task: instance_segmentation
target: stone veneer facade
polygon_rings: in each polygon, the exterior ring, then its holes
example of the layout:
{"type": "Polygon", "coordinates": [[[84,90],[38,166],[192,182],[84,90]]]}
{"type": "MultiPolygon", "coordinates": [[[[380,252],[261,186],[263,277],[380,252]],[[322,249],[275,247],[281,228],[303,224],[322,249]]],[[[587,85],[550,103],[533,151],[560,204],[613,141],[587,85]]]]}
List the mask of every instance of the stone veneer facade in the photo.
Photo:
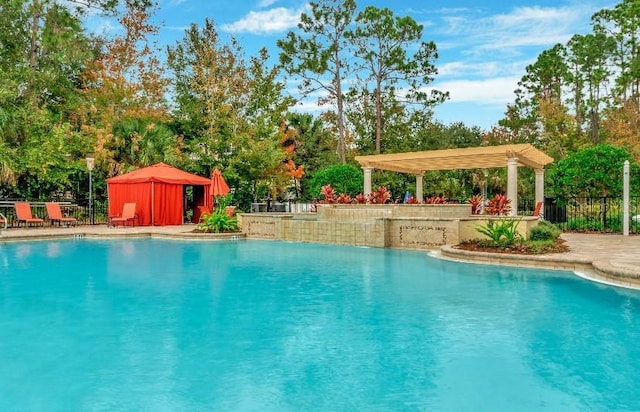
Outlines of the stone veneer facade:
{"type": "MultiPolygon", "coordinates": [[[[470,205],[318,205],[316,213],[297,214],[285,213],[246,213],[238,214],[243,233],[250,238],[352,245],[359,246],[402,248],[405,249],[433,249],[445,245],[453,245],[465,241],[484,237],[474,228],[487,222],[487,216],[475,217],[470,215],[470,205]]],[[[517,217],[520,221],[518,231],[525,236],[538,221],[536,217],[517,217]]]]}

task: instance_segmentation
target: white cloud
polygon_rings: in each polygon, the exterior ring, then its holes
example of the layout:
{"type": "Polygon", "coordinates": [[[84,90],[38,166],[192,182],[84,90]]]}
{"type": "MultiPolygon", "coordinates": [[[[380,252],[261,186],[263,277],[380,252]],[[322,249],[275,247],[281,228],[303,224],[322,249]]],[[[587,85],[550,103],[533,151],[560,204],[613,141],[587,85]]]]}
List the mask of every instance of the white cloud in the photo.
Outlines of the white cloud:
{"type": "Polygon", "coordinates": [[[479,76],[487,77],[499,74],[503,68],[501,64],[494,61],[475,64],[459,61],[447,63],[438,66],[438,77],[479,76]]]}
{"type": "Polygon", "coordinates": [[[583,4],[573,7],[544,8],[540,7],[525,7],[515,8],[508,13],[490,15],[482,10],[461,10],[442,14],[442,19],[445,23],[438,26],[441,30],[438,34],[443,36],[443,42],[435,41],[441,54],[437,63],[438,73],[432,86],[438,90],[450,92],[450,103],[459,104],[474,104],[482,107],[504,105],[513,102],[518,82],[525,73],[527,65],[533,63],[541,52],[557,43],[565,43],[573,34],[589,31],[590,15],[597,10],[594,6],[583,4]]]}
{"type": "Polygon", "coordinates": [[[251,11],[241,19],[231,24],[226,24],[221,26],[222,30],[233,33],[271,34],[285,31],[294,27],[298,24],[300,16],[306,7],[298,9],[289,9],[281,7],[268,10],[256,12],[257,11],[251,11]]]}
{"type": "Polygon", "coordinates": [[[523,25],[535,24],[554,25],[560,22],[565,22],[574,20],[577,16],[575,9],[569,7],[557,8],[544,8],[537,6],[532,7],[522,7],[516,8],[511,14],[498,14],[492,19],[499,25],[506,27],[520,27],[523,25]]]}
{"type": "Polygon", "coordinates": [[[451,94],[449,102],[456,103],[475,103],[481,105],[485,104],[492,105],[505,105],[513,101],[514,95],[514,91],[520,78],[515,77],[498,77],[489,79],[473,80],[454,80],[434,83],[433,88],[442,91],[447,91],[451,94]]]}
{"type": "Polygon", "coordinates": [[[573,8],[554,8],[524,7],[513,10],[515,11],[507,15],[496,15],[491,20],[493,26],[497,29],[494,33],[493,41],[485,45],[485,49],[496,49],[504,47],[537,46],[551,45],[567,41],[576,31],[576,27],[580,22],[589,20],[587,16],[582,16],[583,10],[577,10],[573,8]]]}
{"type": "Polygon", "coordinates": [[[438,70],[437,81],[446,78],[452,79],[467,78],[478,78],[501,77],[522,76],[525,72],[526,66],[534,62],[531,58],[524,60],[516,60],[500,61],[494,60],[473,62],[469,61],[455,61],[436,65],[438,70]]]}
{"type": "Polygon", "coordinates": [[[513,9],[510,13],[487,15],[480,10],[462,10],[456,14],[445,14],[442,18],[441,33],[461,40],[458,44],[448,43],[447,48],[463,47],[469,49],[468,53],[485,53],[489,50],[502,50],[506,52],[522,47],[535,46],[550,46],[554,44],[566,42],[572,35],[584,31],[589,28],[590,16],[598,9],[581,4],[571,7],[521,7],[513,9]]]}

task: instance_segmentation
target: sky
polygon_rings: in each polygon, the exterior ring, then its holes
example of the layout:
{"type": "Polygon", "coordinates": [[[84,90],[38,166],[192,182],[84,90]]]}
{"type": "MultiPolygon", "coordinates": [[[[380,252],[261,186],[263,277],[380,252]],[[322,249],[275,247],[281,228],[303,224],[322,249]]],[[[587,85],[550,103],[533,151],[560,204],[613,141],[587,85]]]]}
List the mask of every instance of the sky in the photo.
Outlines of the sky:
{"type": "MultiPolygon", "coordinates": [[[[458,122],[488,130],[504,117],[507,104],[514,101],[517,84],[524,74],[526,66],[535,62],[540,53],[558,43],[566,43],[573,34],[583,34],[591,31],[590,18],[598,10],[614,7],[617,2],[602,0],[486,0],[481,2],[466,0],[356,0],[359,10],[370,5],[382,8],[390,8],[396,16],[409,16],[424,26],[423,41],[435,41],[440,56],[435,62],[439,74],[430,86],[450,93],[450,100],[434,109],[436,118],[446,124],[458,122]]],[[[309,10],[307,0],[160,0],[156,21],[161,25],[159,40],[162,45],[173,45],[184,37],[184,31],[192,22],[201,26],[206,17],[213,20],[219,33],[224,37],[232,35],[239,40],[248,56],[256,55],[262,46],[268,49],[275,64],[279,51],[275,41],[284,38],[288,31],[297,29],[300,14],[309,10]]],[[[316,111],[315,104],[301,103],[300,110],[316,111]]],[[[290,92],[295,93],[295,84],[290,84],[290,92]]]]}

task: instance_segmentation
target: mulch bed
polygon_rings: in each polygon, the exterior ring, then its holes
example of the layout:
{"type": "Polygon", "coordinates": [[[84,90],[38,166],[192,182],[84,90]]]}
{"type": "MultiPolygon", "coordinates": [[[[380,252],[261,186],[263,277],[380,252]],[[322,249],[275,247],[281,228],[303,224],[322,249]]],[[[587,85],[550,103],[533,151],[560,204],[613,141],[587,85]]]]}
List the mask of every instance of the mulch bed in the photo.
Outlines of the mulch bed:
{"type": "Polygon", "coordinates": [[[453,248],[475,252],[503,253],[506,254],[531,255],[554,253],[564,253],[569,251],[568,247],[562,239],[557,239],[556,242],[548,246],[541,250],[533,249],[526,244],[520,244],[516,246],[504,248],[498,247],[491,247],[480,244],[476,242],[466,242],[453,246],[453,248]]]}

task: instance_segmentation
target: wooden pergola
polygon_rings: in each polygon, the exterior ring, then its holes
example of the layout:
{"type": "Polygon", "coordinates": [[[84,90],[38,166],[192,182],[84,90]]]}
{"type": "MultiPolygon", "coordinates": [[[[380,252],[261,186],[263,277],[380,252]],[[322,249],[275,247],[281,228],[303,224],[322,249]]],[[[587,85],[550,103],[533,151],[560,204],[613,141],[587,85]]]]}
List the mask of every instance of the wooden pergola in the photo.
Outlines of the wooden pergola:
{"type": "Polygon", "coordinates": [[[364,193],[371,193],[371,173],[373,169],[386,170],[416,175],[416,198],[422,201],[423,174],[427,171],[467,169],[482,169],[507,167],[507,198],[511,199],[512,208],[511,213],[517,215],[517,168],[521,166],[529,167],[535,169],[535,194],[536,202],[544,201],[544,166],[554,161],[551,157],[530,144],[512,144],[508,145],[450,149],[364,156],[356,156],[355,159],[364,170],[364,193]]]}

